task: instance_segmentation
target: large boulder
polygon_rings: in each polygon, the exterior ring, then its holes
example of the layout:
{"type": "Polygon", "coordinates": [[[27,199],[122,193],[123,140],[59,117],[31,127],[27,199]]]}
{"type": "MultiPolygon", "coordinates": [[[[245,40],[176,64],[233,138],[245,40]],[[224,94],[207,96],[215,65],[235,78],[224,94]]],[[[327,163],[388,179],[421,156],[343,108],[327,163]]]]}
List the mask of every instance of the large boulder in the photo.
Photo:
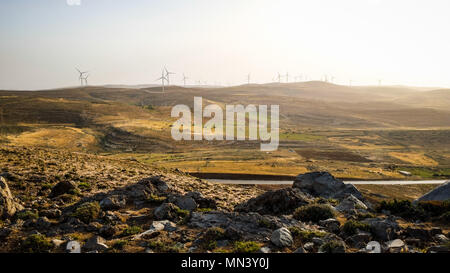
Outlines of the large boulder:
{"type": "Polygon", "coordinates": [[[21,205],[16,202],[15,201],[6,181],[1,175],[0,177],[0,218],[7,218],[11,217],[18,211],[22,210],[23,208],[21,205]]]}
{"type": "Polygon", "coordinates": [[[419,198],[415,200],[415,202],[422,201],[442,201],[449,200],[450,198],[450,181],[448,181],[443,184],[432,190],[419,198]]]}
{"type": "Polygon", "coordinates": [[[293,188],[297,188],[304,192],[305,192],[317,197],[330,198],[341,200],[351,195],[364,202],[365,200],[361,193],[351,184],[344,184],[341,180],[337,179],[327,172],[313,172],[309,173],[302,174],[296,177],[293,184],[293,188]]]}
{"type": "Polygon", "coordinates": [[[310,203],[312,199],[304,193],[298,189],[294,188],[286,188],[275,191],[270,191],[266,192],[259,196],[251,199],[243,203],[237,205],[234,210],[240,212],[256,212],[263,215],[269,214],[270,215],[291,214],[295,209],[299,207],[310,203]]]}

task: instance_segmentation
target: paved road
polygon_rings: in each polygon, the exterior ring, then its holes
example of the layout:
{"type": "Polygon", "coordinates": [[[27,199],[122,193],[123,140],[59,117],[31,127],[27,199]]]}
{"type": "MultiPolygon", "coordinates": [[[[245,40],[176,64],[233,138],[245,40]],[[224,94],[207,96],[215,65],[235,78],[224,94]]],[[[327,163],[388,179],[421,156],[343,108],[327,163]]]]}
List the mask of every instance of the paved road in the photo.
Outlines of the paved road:
{"type": "MultiPolygon", "coordinates": [[[[343,181],[347,184],[362,185],[405,185],[426,184],[441,184],[446,182],[449,180],[427,180],[405,181],[400,180],[392,181],[387,180],[383,181],[343,181]]],[[[293,183],[292,181],[283,181],[261,180],[240,180],[218,179],[207,179],[208,181],[216,183],[229,184],[234,184],[257,185],[289,185],[293,183]]]]}

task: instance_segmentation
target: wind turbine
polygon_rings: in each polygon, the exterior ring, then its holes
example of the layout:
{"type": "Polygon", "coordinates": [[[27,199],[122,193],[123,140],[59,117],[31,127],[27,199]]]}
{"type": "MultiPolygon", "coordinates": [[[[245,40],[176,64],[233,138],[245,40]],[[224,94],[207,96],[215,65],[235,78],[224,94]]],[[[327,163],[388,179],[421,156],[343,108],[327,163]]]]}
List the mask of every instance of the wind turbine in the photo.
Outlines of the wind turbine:
{"type": "Polygon", "coordinates": [[[184,73],[183,74],[183,78],[184,88],[186,85],[186,80],[190,78],[186,77],[184,73]]]}
{"type": "Polygon", "coordinates": [[[83,72],[81,71],[77,68],[75,68],[79,73],[80,74],[79,77],[80,83],[82,87],[83,83],[83,78],[84,80],[83,75],[89,72],[87,71],[83,72]]]}
{"type": "Polygon", "coordinates": [[[166,67],[164,67],[164,69],[166,73],[166,74],[165,76],[169,87],[170,83],[170,75],[172,74],[176,74],[173,72],[168,71],[166,67]]]}
{"type": "Polygon", "coordinates": [[[251,73],[250,75],[250,72],[247,76],[247,83],[250,84],[251,73]]]}
{"type": "Polygon", "coordinates": [[[164,81],[167,80],[166,76],[164,74],[165,70],[164,72],[164,68],[162,71],[162,76],[159,78],[154,81],[156,81],[161,80],[162,82],[162,91],[164,94],[165,88],[164,81]]]}
{"type": "Polygon", "coordinates": [[[278,71],[278,82],[281,83],[281,77],[282,77],[280,73],[278,71]]]}
{"type": "Polygon", "coordinates": [[[88,81],[87,81],[89,76],[91,75],[89,74],[87,74],[82,80],[86,81],[85,82],[86,87],[88,85],[88,81]]]}
{"type": "Polygon", "coordinates": [[[289,80],[289,74],[287,71],[286,76],[286,81],[288,84],[289,80]]]}

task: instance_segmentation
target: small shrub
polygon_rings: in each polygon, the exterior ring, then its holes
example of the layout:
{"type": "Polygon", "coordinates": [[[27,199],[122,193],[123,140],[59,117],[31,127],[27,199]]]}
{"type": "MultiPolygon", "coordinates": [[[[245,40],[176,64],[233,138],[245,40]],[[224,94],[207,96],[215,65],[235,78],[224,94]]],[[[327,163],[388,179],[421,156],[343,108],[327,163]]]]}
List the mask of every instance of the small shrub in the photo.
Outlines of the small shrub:
{"type": "Polygon", "coordinates": [[[233,252],[236,253],[255,253],[259,251],[260,247],[261,247],[259,243],[252,241],[244,241],[246,242],[240,241],[238,241],[234,243],[233,252]]]}
{"type": "Polygon", "coordinates": [[[53,186],[53,184],[49,183],[45,183],[41,186],[41,190],[47,190],[52,188],[53,186]]]}
{"type": "Polygon", "coordinates": [[[113,248],[118,250],[122,250],[127,243],[127,242],[123,240],[119,240],[119,241],[114,242],[112,246],[113,248]]]}
{"type": "Polygon", "coordinates": [[[28,253],[44,253],[49,252],[52,248],[53,247],[51,242],[43,235],[39,234],[34,234],[29,236],[22,242],[21,247],[22,251],[28,253]]]}
{"type": "Polygon", "coordinates": [[[407,219],[413,220],[417,219],[424,220],[427,218],[425,211],[421,208],[412,204],[409,200],[399,200],[401,201],[396,200],[390,201],[382,201],[376,209],[378,212],[382,212],[384,210],[388,210],[393,214],[401,217],[407,219]]]}
{"type": "Polygon", "coordinates": [[[166,197],[162,196],[154,195],[156,194],[152,194],[148,197],[147,201],[150,203],[155,204],[162,204],[166,199],[166,197]]]}
{"type": "Polygon", "coordinates": [[[78,188],[82,190],[87,190],[91,189],[92,185],[90,183],[86,182],[82,182],[78,184],[78,188]]]}
{"type": "Polygon", "coordinates": [[[37,219],[39,217],[38,212],[36,212],[29,210],[25,210],[17,213],[16,216],[19,219],[24,220],[28,220],[37,219]]]}
{"type": "Polygon", "coordinates": [[[334,215],[333,209],[328,205],[322,204],[311,204],[296,209],[293,215],[294,218],[298,220],[307,222],[309,221],[316,222],[330,218],[332,218],[334,215]]]}
{"type": "Polygon", "coordinates": [[[422,209],[426,212],[428,216],[433,217],[438,217],[448,212],[450,212],[450,200],[446,200],[448,201],[422,201],[418,203],[418,207],[422,209]]]}
{"type": "Polygon", "coordinates": [[[353,220],[349,220],[343,225],[342,230],[348,235],[352,235],[357,234],[358,230],[370,232],[370,227],[368,224],[361,222],[353,220]]]}
{"type": "Polygon", "coordinates": [[[138,226],[130,226],[132,227],[128,227],[123,230],[122,235],[123,236],[129,236],[138,234],[142,232],[142,228],[138,226]]]}
{"type": "Polygon", "coordinates": [[[214,228],[209,228],[203,235],[201,239],[201,243],[199,244],[200,248],[204,249],[205,250],[212,250],[216,248],[217,246],[217,240],[225,239],[225,232],[222,228],[216,227],[212,227],[214,228]]]}
{"type": "Polygon", "coordinates": [[[299,239],[303,242],[307,242],[312,240],[312,238],[317,237],[324,237],[327,233],[322,231],[316,230],[302,230],[298,228],[294,227],[290,227],[289,230],[294,238],[298,238],[299,239]]]}
{"type": "Polygon", "coordinates": [[[333,240],[328,242],[327,242],[320,246],[319,251],[325,253],[344,253],[345,251],[345,246],[343,243],[343,242],[337,240],[333,240]]]}
{"type": "Polygon", "coordinates": [[[178,253],[180,252],[180,248],[179,248],[174,245],[170,245],[161,241],[157,240],[158,241],[151,241],[148,243],[148,247],[157,252],[168,253],[178,253]]]}
{"type": "Polygon", "coordinates": [[[88,224],[92,221],[97,218],[101,210],[98,202],[88,202],[81,204],[75,211],[72,215],[74,217],[88,224]]]}

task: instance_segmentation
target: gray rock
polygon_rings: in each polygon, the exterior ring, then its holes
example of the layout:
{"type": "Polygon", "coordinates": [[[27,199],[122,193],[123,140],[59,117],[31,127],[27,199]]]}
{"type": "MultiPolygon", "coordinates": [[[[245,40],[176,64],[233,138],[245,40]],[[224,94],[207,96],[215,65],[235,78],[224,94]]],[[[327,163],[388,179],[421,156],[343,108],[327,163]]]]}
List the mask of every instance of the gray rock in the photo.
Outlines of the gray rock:
{"type": "Polygon", "coordinates": [[[393,253],[395,253],[406,252],[407,250],[406,244],[401,240],[400,239],[396,239],[391,241],[386,242],[386,247],[388,252],[393,253]]]}
{"type": "Polygon", "coordinates": [[[320,220],[319,223],[320,226],[325,227],[326,230],[333,233],[339,232],[340,228],[340,222],[337,220],[333,218],[331,218],[324,220],[320,220]]]}
{"type": "Polygon", "coordinates": [[[366,245],[365,252],[368,253],[381,253],[381,246],[379,242],[375,241],[371,241],[366,245]]]}
{"type": "Polygon", "coordinates": [[[66,252],[69,253],[81,253],[81,247],[79,242],[77,241],[69,241],[66,246],[66,252]]]}
{"type": "Polygon", "coordinates": [[[112,195],[108,197],[107,197],[100,201],[100,206],[102,209],[103,210],[114,210],[118,209],[123,208],[126,206],[126,200],[124,196],[116,195],[112,195]]]}
{"type": "Polygon", "coordinates": [[[259,196],[251,199],[246,202],[237,205],[234,210],[241,212],[256,212],[262,215],[266,215],[267,214],[272,215],[291,214],[295,209],[299,207],[310,203],[312,199],[298,189],[292,188],[286,188],[278,190],[266,192],[259,196]]]}
{"type": "Polygon", "coordinates": [[[158,220],[162,220],[167,219],[172,220],[176,218],[177,218],[176,210],[176,206],[174,204],[170,203],[164,203],[156,208],[155,209],[153,213],[154,217],[158,220]]]}
{"type": "Polygon", "coordinates": [[[306,243],[303,245],[303,247],[304,249],[308,251],[312,251],[314,248],[314,243],[310,242],[306,243]]]}
{"type": "Polygon", "coordinates": [[[271,249],[268,247],[261,247],[258,252],[259,253],[271,253],[271,249]]]}
{"type": "Polygon", "coordinates": [[[57,209],[49,209],[47,210],[43,210],[39,212],[39,215],[44,216],[51,219],[56,219],[60,217],[61,217],[62,213],[61,210],[57,209]]]}
{"type": "Polygon", "coordinates": [[[164,221],[153,221],[149,229],[146,231],[142,233],[138,234],[133,237],[133,240],[149,237],[150,236],[156,232],[164,230],[167,231],[171,232],[177,230],[177,228],[176,224],[172,222],[167,220],[162,220],[164,221]]]}
{"type": "Polygon", "coordinates": [[[0,219],[3,218],[8,218],[14,216],[14,214],[18,211],[22,210],[24,208],[20,204],[15,201],[6,181],[1,175],[0,178],[0,219]]]}
{"type": "Polygon", "coordinates": [[[339,203],[340,204],[334,208],[340,212],[352,212],[358,209],[367,210],[367,206],[357,198],[354,196],[353,195],[349,195],[339,203]]]}
{"type": "Polygon", "coordinates": [[[57,248],[58,248],[65,242],[64,240],[54,239],[51,241],[53,245],[57,248]]]}
{"type": "Polygon", "coordinates": [[[449,240],[445,235],[441,234],[436,234],[434,237],[437,242],[444,244],[448,242],[449,242],[449,240]]]}
{"type": "Polygon", "coordinates": [[[366,202],[362,195],[353,185],[349,184],[345,184],[340,180],[333,177],[330,173],[326,172],[314,172],[298,175],[294,181],[293,188],[297,188],[312,195],[317,197],[330,198],[341,200],[351,194],[361,201],[366,202]]]}
{"type": "Polygon", "coordinates": [[[394,239],[397,235],[397,233],[400,229],[399,225],[398,224],[395,220],[387,218],[368,218],[361,221],[365,223],[366,223],[370,226],[371,230],[371,232],[374,236],[377,239],[381,241],[386,241],[394,239]]]}
{"type": "Polygon", "coordinates": [[[272,233],[271,240],[272,243],[279,247],[288,247],[292,245],[293,244],[293,240],[292,236],[290,232],[287,228],[281,228],[276,230],[272,233]]]}
{"type": "Polygon", "coordinates": [[[60,182],[52,188],[52,190],[50,194],[50,197],[56,197],[63,194],[69,193],[76,189],[76,184],[70,181],[63,181],[61,182],[60,182]]]}
{"type": "Polygon", "coordinates": [[[448,246],[444,245],[440,245],[438,246],[433,246],[429,248],[428,247],[427,253],[450,253],[450,248],[448,246]]]}
{"type": "Polygon", "coordinates": [[[442,201],[449,200],[450,198],[450,181],[448,181],[443,184],[432,190],[414,201],[414,202],[423,201],[442,201]]]}
{"type": "Polygon", "coordinates": [[[353,247],[358,248],[362,248],[366,246],[367,244],[372,238],[371,234],[367,232],[364,232],[360,231],[360,232],[347,238],[346,241],[347,244],[353,247]]]}
{"type": "Polygon", "coordinates": [[[174,203],[180,208],[184,210],[188,210],[191,211],[196,209],[197,207],[197,205],[195,201],[192,197],[186,196],[181,196],[177,198],[176,199],[174,203]]]}
{"type": "Polygon", "coordinates": [[[106,240],[99,236],[94,236],[87,240],[88,241],[84,244],[83,248],[87,250],[88,251],[103,251],[109,248],[106,244],[105,245],[106,240]]]}
{"type": "Polygon", "coordinates": [[[293,253],[307,253],[305,249],[302,247],[300,247],[296,249],[293,253]]]}

